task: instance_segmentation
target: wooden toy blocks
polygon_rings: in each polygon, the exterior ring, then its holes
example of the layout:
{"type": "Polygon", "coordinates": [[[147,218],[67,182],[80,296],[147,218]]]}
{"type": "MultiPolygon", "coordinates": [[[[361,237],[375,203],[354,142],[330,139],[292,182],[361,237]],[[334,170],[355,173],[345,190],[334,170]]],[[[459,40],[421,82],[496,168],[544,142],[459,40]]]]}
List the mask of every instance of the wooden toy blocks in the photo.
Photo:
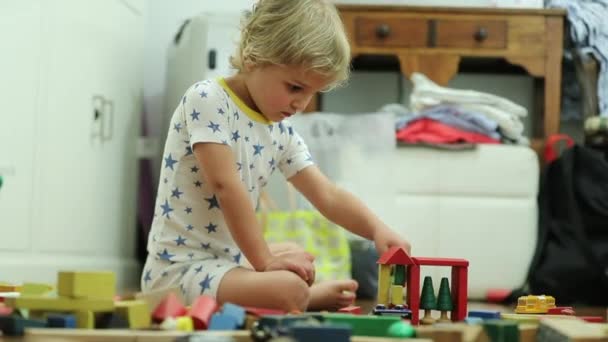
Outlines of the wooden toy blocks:
{"type": "Polygon", "coordinates": [[[114,272],[84,272],[60,271],[58,274],[58,296],[73,298],[102,299],[114,300],[113,299],[115,295],[116,280],[114,272]]]}
{"type": "Polygon", "coordinates": [[[392,285],[401,285],[407,289],[406,296],[406,303],[408,307],[412,312],[411,324],[415,325],[419,324],[420,295],[420,270],[421,266],[443,266],[452,267],[451,280],[452,288],[450,292],[452,300],[451,306],[451,320],[455,322],[464,320],[467,312],[467,297],[468,261],[463,259],[418,257],[410,257],[403,248],[393,247],[380,256],[377,263],[379,264],[378,283],[378,290],[377,303],[386,305],[388,307],[396,304],[389,301],[391,300],[390,291],[392,285]],[[402,281],[402,270],[406,270],[407,275],[407,279],[404,284],[394,284],[402,281]],[[395,274],[393,284],[391,284],[391,273],[395,274]]]}

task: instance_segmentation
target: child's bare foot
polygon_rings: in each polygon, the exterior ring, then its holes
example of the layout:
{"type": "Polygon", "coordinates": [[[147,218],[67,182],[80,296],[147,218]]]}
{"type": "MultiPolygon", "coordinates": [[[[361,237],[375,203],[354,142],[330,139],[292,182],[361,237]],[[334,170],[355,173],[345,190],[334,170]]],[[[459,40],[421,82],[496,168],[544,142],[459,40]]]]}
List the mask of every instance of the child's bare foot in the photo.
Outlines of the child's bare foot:
{"type": "Polygon", "coordinates": [[[351,305],[355,299],[355,292],[358,287],[358,283],[354,280],[329,280],[318,283],[312,285],[310,289],[310,300],[308,308],[309,311],[319,311],[324,310],[331,311],[335,311],[341,308],[351,305]]]}

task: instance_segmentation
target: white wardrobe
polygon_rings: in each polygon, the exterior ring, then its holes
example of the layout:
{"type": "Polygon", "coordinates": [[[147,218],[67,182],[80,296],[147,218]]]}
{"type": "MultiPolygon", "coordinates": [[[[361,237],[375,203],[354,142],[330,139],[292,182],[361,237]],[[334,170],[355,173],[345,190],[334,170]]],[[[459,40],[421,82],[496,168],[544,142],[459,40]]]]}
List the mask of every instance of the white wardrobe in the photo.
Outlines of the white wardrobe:
{"type": "Polygon", "coordinates": [[[116,272],[119,286],[126,289],[137,285],[139,267],[135,259],[137,168],[136,143],[139,135],[142,91],[142,54],[145,1],[109,0],[1,0],[0,6],[0,168],[5,183],[0,190],[0,281],[16,282],[55,282],[57,270],[110,270],[116,272]]]}

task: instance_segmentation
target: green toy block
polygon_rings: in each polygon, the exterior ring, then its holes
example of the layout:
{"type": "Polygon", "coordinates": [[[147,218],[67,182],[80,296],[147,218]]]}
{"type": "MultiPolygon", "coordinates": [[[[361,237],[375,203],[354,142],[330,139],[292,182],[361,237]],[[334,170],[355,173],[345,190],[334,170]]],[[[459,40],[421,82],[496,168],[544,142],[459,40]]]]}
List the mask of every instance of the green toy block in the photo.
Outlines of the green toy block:
{"type": "Polygon", "coordinates": [[[24,329],[30,327],[41,328],[46,326],[46,321],[26,319],[18,316],[13,315],[11,316],[0,316],[0,330],[3,335],[10,336],[22,336],[24,333],[24,329]]]}
{"type": "Polygon", "coordinates": [[[483,322],[483,326],[487,334],[490,338],[492,342],[519,342],[519,330],[518,325],[515,321],[497,320],[493,319],[491,320],[487,320],[483,322]]]}
{"type": "Polygon", "coordinates": [[[402,321],[400,317],[388,316],[361,315],[337,314],[329,313],[323,315],[325,322],[331,324],[347,324],[351,326],[352,330],[352,335],[357,336],[387,337],[390,326],[396,322],[402,321]]]}
{"type": "Polygon", "coordinates": [[[113,300],[116,292],[116,278],[114,272],[104,272],[100,271],[92,272],[83,272],[61,271],[58,274],[58,296],[80,299],[106,299],[113,300]]]}

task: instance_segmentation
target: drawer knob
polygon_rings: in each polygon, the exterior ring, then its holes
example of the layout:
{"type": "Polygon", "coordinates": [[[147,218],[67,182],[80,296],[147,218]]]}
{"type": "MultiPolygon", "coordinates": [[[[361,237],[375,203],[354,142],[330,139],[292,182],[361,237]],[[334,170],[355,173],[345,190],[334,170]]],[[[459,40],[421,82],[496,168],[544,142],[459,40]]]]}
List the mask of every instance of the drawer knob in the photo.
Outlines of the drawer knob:
{"type": "Polygon", "coordinates": [[[391,32],[390,27],[389,25],[385,24],[380,24],[382,25],[378,25],[376,29],[376,34],[378,38],[385,38],[389,36],[391,32]]]}
{"type": "Polygon", "coordinates": [[[482,42],[487,39],[488,35],[488,32],[486,28],[480,27],[482,28],[478,28],[474,35],[474,39],[478,42],[482,42]]]}

